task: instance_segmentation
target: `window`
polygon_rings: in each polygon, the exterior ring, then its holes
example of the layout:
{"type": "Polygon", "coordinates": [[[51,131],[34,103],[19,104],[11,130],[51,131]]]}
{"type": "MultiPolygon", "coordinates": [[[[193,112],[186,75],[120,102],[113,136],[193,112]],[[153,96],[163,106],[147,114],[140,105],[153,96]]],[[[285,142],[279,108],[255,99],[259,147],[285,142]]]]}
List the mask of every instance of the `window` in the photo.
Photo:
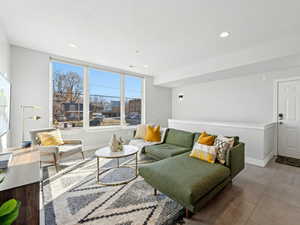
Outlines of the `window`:
{"type": "Polygon", "coordinates": [[[98,126],[105,126],[120,125],[121,123],[120,114],[121,116],[120,95],[120,75],[115,73],[109,72],[93,69],[89,69],[89,97],[90,101],[89,106],[89,126],[93,127],[98,126]]]}
{"type": "Polygon", "coordinates": [[[141,123],[142,102],[142,79],[137,77],[129,76],[125,76],[125,118],[126,124],[131,125],[136,125],[141,123]]]}
{"type": "Polygon", "coordinates": [[[83,67],[74,65],[55,62],[54,61],[52,65],[53,77],[53,123],[60,126],[65,127],[83,127],[83,67]]]}
{"type": "Polygon", "coordinates": [[[108,71],[104,71],[99,69],[86,66],[76,65],[64,63],[57,61],[52,61],[52,81],[53,91],[52,112],[53,124],[57,127],[65,128],[68,127],[99,127],[123,125],[136,125],[142,123],[143,87],[143,78],[108,71]]]}

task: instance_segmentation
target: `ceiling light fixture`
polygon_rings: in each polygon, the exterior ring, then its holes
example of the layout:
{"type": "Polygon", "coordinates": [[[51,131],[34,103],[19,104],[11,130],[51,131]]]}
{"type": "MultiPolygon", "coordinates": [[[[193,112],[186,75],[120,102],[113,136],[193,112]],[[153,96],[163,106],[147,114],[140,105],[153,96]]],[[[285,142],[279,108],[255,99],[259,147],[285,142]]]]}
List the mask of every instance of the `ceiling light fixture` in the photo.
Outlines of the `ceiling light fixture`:
{"type": "Polygon", "coordinates": [[[225,31],[225,32],[220,33],[220,35],[218,35],[222,38],[225,38],[229,36],[230,34],[230,33],[225,31]]]}
{"type": "Polygon", "coordinates": [[[72,48],[78,48],[78,46],[77,45],[73,43],[69,43],[68,46],[72,48]]]}

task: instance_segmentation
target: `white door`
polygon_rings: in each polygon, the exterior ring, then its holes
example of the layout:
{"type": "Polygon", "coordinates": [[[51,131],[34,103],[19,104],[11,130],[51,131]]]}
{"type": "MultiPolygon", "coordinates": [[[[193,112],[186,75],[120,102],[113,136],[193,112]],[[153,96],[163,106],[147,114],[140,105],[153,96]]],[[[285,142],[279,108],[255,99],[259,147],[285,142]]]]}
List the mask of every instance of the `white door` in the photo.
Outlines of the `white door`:
{"type": "Polygon", "coordinates": [[[278,83],[278,110],[277,108],[278,116],[278,154],[282,156],[286,156],[300,159],[300,78],[299,80],[287,81],[283,81],[278,83]]]}

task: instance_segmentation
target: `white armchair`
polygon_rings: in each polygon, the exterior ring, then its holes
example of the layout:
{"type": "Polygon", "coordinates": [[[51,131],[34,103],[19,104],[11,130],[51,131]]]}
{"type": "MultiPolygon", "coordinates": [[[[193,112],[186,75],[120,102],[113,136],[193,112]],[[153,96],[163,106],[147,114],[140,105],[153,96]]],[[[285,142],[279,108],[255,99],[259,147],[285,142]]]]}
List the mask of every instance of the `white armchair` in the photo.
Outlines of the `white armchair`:
{"type": "Polygon", "coordinates": [[[41,162],[53,163],[55,167],[57,172],[58,172],[59,168],[59,162],[61,158],[69,156],[77,153],[81,153],[82,155],[83,160],[84,158],[83,147],[83,143],[81,139],[63,140],[65,145],[53,146],[42,146],[38,143],[38,139],[37,134],[43,132],[49,132],[55,130],[55,128],[45,128],[47,129],[43,129],[31,130],[30,133],[31,138],[33,147],[37,148],[40,152],[41,158],[41,162]]]}

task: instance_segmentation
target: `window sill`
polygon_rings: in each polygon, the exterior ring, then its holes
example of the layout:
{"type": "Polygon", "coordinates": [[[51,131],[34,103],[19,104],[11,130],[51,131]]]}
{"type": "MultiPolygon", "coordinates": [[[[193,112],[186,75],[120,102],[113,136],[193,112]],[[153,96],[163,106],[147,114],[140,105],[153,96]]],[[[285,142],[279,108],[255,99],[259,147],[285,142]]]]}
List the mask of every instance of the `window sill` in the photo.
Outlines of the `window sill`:
{"type": "Polygon", "coordinates": [[[131,125],[133,126],[114,126],[96,127],[90,127],[86,128],[82,127],[74,127],[62,129],[60,130],[64,133],[73,133],[82,132],[82,131],[90,133],[97,132],[117,131],[120,130],[132,130],[136,129],[137,126],[135,125],[131,125]]]}
{"type": "Polygon", "coordinates": [[[104,132],[109,131],[126,130],[132,130],[136,129],[136,128],[135,124],[134,126],[113,126],[97,127],[91,127],[84,129],[88,132],[104,132]]]}

